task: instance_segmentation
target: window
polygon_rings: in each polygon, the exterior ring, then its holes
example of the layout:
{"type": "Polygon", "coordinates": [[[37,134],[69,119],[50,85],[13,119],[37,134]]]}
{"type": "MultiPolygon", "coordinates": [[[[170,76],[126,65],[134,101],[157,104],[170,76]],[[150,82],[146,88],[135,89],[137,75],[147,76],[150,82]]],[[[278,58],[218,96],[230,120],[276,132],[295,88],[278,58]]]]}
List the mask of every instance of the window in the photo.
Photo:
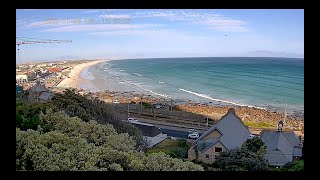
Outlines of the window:
{"type": "Polygon", "coordinates": [[[221,152],[222,150],[222,148],[220,147],[215,147],[215,152],[221,152]]]}
{"type": "Polygon", "coordinates": [[[206,158],[209,158],[209,154],[206,154],[206,158]]]}

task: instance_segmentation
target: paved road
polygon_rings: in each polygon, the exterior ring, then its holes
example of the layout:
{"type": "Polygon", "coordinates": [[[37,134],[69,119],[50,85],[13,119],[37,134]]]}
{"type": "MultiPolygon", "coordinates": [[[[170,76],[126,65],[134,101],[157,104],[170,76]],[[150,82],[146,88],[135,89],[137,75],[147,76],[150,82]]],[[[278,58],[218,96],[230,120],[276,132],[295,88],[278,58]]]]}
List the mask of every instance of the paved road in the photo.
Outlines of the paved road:
{"type": "MultiPolygon", "coordinates": [[[[161,132],[167,134],[168,136],[180,138],[187,139],[189,139],[188,136],[189,133],[185,131],[180,131],[176,130],[168,129],[161,128],[161,132]]],[[[201,133],[199,133],[199,136],[201,136],[201,133]]]]}

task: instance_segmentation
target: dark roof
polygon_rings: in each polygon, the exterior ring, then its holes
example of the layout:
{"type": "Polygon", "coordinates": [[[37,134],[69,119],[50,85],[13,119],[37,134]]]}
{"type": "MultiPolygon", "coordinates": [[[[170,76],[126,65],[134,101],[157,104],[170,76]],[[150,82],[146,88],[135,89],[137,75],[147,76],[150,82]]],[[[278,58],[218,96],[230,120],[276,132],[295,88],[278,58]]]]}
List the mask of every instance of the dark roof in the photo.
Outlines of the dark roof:
{"type": "Polygon", "coordinates": [[[37,83],[29,89],[32,91],[37,92],[44,92],[49,90],[45,87],[45,85],[38,82],[37,83]]]}
{"type": "Polygon", "coordinates": [[[49,92],[43,92],[39,97],[39,99],[46,100],[52,99],[51,98],[53,95],[53,93],[49,92]]]}
{"type": "MultiPolygon", "coordinates": [[[[241,120],[235,113],[234,109],[230,108],[232,109],[229,109],[226,115],[225,115],[216,123],[208,130],[199,137],[194,143],[195,144],[202,141],[205,137],[215,130],[217,130],[223,135],[214,141],[219,141],[224,145],[226,149],[231,150],[229,149],[234,149],[241,146],[248,138],[251,133],[241,120]]],[[[210,142],[215,138],[211,138],[211,139],[206,140],[206,142],[210,142]]],[[[214,145],[214,143],[207,143],[210,147],[214,145]]],[[[207,150],[208,147],[203,148],[207,150]]]]}
{"type": "Polygon", "coordinates": [[[288,162],[292,162],[293,155],[294,156],[302,156],[302,148],[300,145],[300,141],[297,135],[296,135],[291,131],[288,132],[276,131],[265,130],[261,132],[261,138],[267,147],[266,158],[267,158],[270,165],[281,166],[288,162]]]}
{"type": "Polygon", "coordinates": [[[156,127],[153,125],[145,123],[137,122],[133,122],[130,124],[132,124],[138,128],[138,129],[142,131],[142,135],[145,136],[153,137],[159,134],[161,134],[161,133],[160,129],[156,127]]]}

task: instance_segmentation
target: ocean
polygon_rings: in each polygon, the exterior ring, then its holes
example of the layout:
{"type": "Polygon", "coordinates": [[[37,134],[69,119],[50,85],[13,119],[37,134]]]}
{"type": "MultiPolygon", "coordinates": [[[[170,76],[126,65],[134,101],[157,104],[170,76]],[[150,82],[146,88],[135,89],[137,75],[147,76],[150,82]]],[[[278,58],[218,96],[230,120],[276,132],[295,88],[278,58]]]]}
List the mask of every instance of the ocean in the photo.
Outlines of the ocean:
{"type": "Polygon", "coordinates": [[[196,57],[194,58],[162,58],[140,59],[132,59],[116,60],[97,64],[87,69],[81,74],[82,78],[88,79],[100,90],[123,91],[133,91],[137,93],[143,93],[165,98],[172,98],[179,102],[186,102],[190,100],[194,102],[224,105],[234,105],[245,106],[284,111],[285,107],[289,113],[295,112],[304,113],[304,59],[298,58],[276,58],[254,57],[196,57]]]}

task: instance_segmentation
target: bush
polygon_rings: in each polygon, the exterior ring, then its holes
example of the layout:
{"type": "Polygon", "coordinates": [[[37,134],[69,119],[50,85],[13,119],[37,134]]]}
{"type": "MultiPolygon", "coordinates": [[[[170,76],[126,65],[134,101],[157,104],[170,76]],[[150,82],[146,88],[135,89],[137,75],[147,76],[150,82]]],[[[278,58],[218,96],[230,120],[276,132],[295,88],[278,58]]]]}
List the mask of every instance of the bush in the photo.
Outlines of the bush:
{"type": "Polygon", "coordinates": [[[304,171],[304,160],[300,160],[298,161],[290,162],[285,164],[281,169],[284,171],[304,171]]]}
{"type": "Polygon", "coordinates": [[[115,114],[113,105],[111,105],[99,100],[90,98],[90,96],[83,96],[77,93],[76,93],[74,89],[68,89],[62,94],[55,94],[51,102],[55,106],[55,111],[59,111],[64,110],[69,116],[74,117],[78,117],[88,123],[90,120],[94,120],[101,124],[112,124],[118,133],[127,133],[132,136],[137,143],[136,148],[143,151],[147,148],[147,144],[143,138],[142,133],[139,129],[132,125],[122,121],[120,117],[115,114]]]}
{"type": "Polygon", "coordinates": [[[118,134],[111,124],[105,125],[98,124],[96,121],[85,122],[76,117],[70,117],[62,112],[55,112],[48,110],[46,114],[41,114],[40,119],[43,123],[36,132],[33,130],[23,131],[18,128],[16,130],[16,170],[57,171],[98,171],[162,171],[202,171],[204,167],[188,162],[183,162],[182,160],[171,158],[163,153],[154,153],[147,156],[142,152],[134,149],[135,142],[126,133],[118,134]],[[41,131],[47,128],[48,132],[41,131]]]}
{"type": "Polygon", "coordinates": [[[51,105],[47,103],[35,103],[29,104],[19,101],[20,102],[16,102],[16,127],[20,128],[22,130],[26,130],[31,129],[36,130],[38,125],[40,124],[39,115],[42,112],[51,107],[51,105]]]}
{"type": "Polygon", "coordinates": [[[221,152],[220,156],[217,158],[216,163],[222,170],[229,171],[264,171],[268,170],[268,165],[264,155],[266,151],[266,148],[263,141],[260,138],[256,137],[252,139],[249,139],[243,144],[241,148],[233,149],[229,151],[221,152]]]}

